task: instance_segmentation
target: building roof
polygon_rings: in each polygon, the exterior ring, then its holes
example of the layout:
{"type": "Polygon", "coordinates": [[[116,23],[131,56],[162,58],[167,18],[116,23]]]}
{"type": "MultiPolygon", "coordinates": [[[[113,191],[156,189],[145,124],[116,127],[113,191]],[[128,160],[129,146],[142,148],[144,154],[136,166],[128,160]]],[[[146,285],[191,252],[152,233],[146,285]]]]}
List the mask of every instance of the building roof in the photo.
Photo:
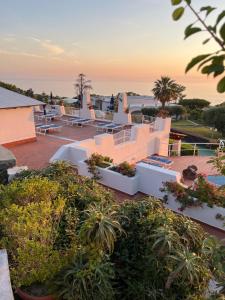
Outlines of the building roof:
{"type": "Polygon", "coordinates": [[[20,94],[1,87],[0,88],[0,109],[15,108],[19,107],[23,107],[36,106],[43,105],[46,104],[42,102],[26,96],[20,94]]]}

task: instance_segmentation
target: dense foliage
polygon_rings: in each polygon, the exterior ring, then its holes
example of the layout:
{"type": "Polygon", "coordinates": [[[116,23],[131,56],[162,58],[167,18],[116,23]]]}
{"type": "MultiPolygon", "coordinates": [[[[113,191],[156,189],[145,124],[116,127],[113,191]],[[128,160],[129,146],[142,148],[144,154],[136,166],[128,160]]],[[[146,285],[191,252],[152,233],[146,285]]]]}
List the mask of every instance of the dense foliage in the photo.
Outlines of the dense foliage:
{"type": "Polygon", "coordinates": [[[113,199],[113,194],[92,180],[79,176],[72,167],[64,163],[56,163],[42,170],[22,172],[12,183],[0,187],[0,221],[1,227],[0,244],[8,249],[10,268],[14,286],[29,285],[38,281],[48,285],[53,294],[63,300],[101,300],[118,299],[146,300],[177,299],[182,300],[191,299],[202,300],[210,279],[214,276],[221,283],[224,279],[223,267],[224,247],[211,238],[196,224],[184,217],[177,215],[164,208],[161,202],[151,198],[138,201],[128,201],[118,206],[113,199]]]}
{"type": "Polygon", "coordinates": [[[93,153],[90,157],[90,158],[85,161],[88,166],[88,171],[93,175],[93,179],[100,179],[100,173],[98,169],[98,167],[103,168],[109,167],[113,161],[110,157],[101,155],[97,153],[93,153]]]}
{"type": "Polygon", "coordinates": [[[181,99],[179,102],[179,104],[185,107],[189,111],[197,109],[202,109],[208,107],[209,107],[210,103],[209,101],[202,99],[181,99]]]}
{"type": "MultiPolygon", "coordinates": [[[[204,32],[208,32],[208,38],[203,41],[204,45],[212,40],[216,43],[218,47],[218,51],[212,53],[202,54],[192,59],[190,63],[186,66],[186,72],[198,65],[198,70],[200,70],[202,74],[210,75],[211,74],[216,77],[224,73],[225,69],[224,65],[225,59],[225,23],[222,23],[225,17],[225,10],[221,11],[216,17],[212,25],[207,22],[209,17],[217,8],[209,5],[198,8],[194,8],[192,0],[171,0],[172,5],[177,6],[173,12],[172,16],[175,21],[179,20],[184,14],[187,9],[191,11],[195,17],[194,22],[187,26],[185,30],[185,39],[197,33],[204,32]]],[[[222,77],[219,82],[217,86],[217,90],[220,94],[225,92],[225,77],[222,77]]]]}
{"type": "MultiPolygon", "coordinates": [[[[186,113],[186,109],[183,106],[179,105],[173,105],[171,106],[167,106],[166,109],[168,112],[170,116],[175,116],[176,120],[181,119],[179,118],[185,117],[186,113]]],[[[148,116],[156,117],[158,114],[160,110],[160,108],[149,107],[145,107],[143,108],[142,109],[142,114],[148,116]]]]}
{"type": "Polygon", "coordinates": [[[132,177],[134,177],[136,173],[135,166],[132,165],[125,161],[126,162],[123,162],[116,166],[114,166],[110,169],[121,174],[125,176],[132,177]]]}
{"type": "Polygon", "coordinates": [[[225,187],[219,188],[212,184],[208,182],[204,176],[200,174],[197,179],[193,187],[186,188],[178,183],[176,182],[166,182],[163,190],[173,194],[176,198],[177,201],[181,203],[181,210],[183,210],[187,207],[196,206],[200,206],[204,203],[211,207],[215,205],[221,207],[225,207],[225,187]]]}
{"type": "Polygon", "coordinates": [[[214,107],[205,111],[203,114],[203,119],[207,125],[215,127],[219,132],[220,130],[225,137],[225,106],[217,106],[219,107],[214,107]]]}

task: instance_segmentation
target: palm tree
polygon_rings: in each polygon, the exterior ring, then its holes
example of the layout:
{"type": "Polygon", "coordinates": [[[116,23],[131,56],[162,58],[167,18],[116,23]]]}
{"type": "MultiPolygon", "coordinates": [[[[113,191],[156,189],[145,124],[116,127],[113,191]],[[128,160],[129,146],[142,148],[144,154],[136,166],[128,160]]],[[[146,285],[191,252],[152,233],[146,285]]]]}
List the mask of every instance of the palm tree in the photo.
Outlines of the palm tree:
{"type": "Polygon", "coordinates": [[[185,87],[176,83],[175,81],[168,77],[164,76],[162,76],[160,80],[155,81],[155,86],[152,90],[153,93],[155,97],[155,99],[159,100],[162,104],[162,109],[165,109],[165,106],[166,102],[171,102],[169,101],[181,99],[185,96],[181,93],[185,90],[185,87]]]}
{"type": "Polygon", "coordinates": [[[92,89],[91,82],[91,81],[86,79],[86,75],[81,73],[82,74],[79,74],[75,84],[74,85],[75,88],[78,96],[78,98],[80,102],[80,106],[82,107],[83,99],[84,92],[92,89]]]}
{"type": "Polygon", "coordinates": [[[87,219],[83,223],[81,227],[80,234],[81,240],[87,245],[93,245],[96,250],[108,250],[109,252],[113,252],[115,242],[119,233],[120,235],[123,231],[120,224],[118,220],[117,209],[118,208],[115,204],[109,207],[105,207],[100,204],[98,205],[91,205],[85,212],[87,219]]]}
{"type": "Polygon", "coordinates": [[[166,282],[165,287],[167,289],[169,289],[174,281],[179,278],[180,281],[189,282],[191,285],[195,282],[201,282],[200,278],[202,274],[206,274],[205,275],[206,280],[209,279],[209,273],[207,273],[207,268],[205,268],[202,260],[201,257],[194,253],[184,248],[184,249],[181,250],[177,250],[174,255],[168,255],[166,260],[170,260],[173,264],[174,262],[174,269],[169,275],[166,282]]]}

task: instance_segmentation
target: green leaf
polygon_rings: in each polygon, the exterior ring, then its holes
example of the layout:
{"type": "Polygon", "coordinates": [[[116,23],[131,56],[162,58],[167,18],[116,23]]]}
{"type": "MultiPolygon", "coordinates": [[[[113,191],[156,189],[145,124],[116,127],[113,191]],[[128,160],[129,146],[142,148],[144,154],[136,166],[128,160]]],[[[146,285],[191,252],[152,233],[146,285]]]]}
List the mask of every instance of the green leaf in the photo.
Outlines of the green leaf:
{"type": "Polygon", "coordinates": [[[220,35],[225,43],[225,23],[224,23],[221,28],[220,31],[220,35]]]}
{"type": "Polygon", "coordinates": [[[189,25],[185,30],[185,39],[186,39],[190,36],[198,32],[202,31],[202,29],[198,27],[192,27],[192,25],[189,25]]]}
{"type": "Polygon", "coordinates": [[[225,77],[223,77],[219,82],[217,86],[217,91],[220,93],[224,93],[225,91],[225,77]]]}
{"type": "Polygon", "coordinates": [[[171,0],[172,5],[174,6],[178,5],[183,1],[181,0],[171,0]]]}
{"type": "Polygon", "coordinates": [[[192,59],[188,65],[187,66],[185,70],[186,73],[191,69],[197,64],[205,59],[211,55],[212,54],[203,54],[205,55],[200,55],[192,59]]]}
{"type": "Polygon", "coordinates": [[[191,0],[185,0],[186,3],[190,5],[191,4],[191,0]]]}
{"type": "Polygon", "coordinates": [[[185,11],[184,7],[180,7],[176,9],[175,9],[172,15],[174,21],[176,21],[180,19],[184,13],[184,9],[185,11]]]}
{"type": "Polygon", "coordinates": [[[214,73],[214,77],[215,77],[223,73],[224,71],[224,67],[221,65],[216,65],[213,64],[206,66],[202,68],[201,73],[203,74],[205,74],[210,75],[208,74],[214,73]]]}
{"type": "Polygon", "coordinates": [[[206,16],[207,16],[213,11],[216,9],[215,7],[207,6],[203,7],[199,10],[202,11],[206,11],[206,16]]]}
{"type": "Polygon", "coordinates": [[[218,17],[216,23],[216,27],[220,22],[225,16],[225,10],[221,12],[218,17]]]}
{"type": "Polygon", "coordinates": [[[203,45],[204,45],[209,42],[211,38],[209,38],[203,41],[203,45]]]}

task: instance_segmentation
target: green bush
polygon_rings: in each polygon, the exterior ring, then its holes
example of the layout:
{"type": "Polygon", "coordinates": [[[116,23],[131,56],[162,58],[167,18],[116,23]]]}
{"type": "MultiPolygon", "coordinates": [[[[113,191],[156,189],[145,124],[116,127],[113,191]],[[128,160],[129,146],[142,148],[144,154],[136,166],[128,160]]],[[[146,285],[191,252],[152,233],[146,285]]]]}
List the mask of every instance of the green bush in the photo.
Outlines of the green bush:
{"type": "Polygon", "coordinates": [[[194,149],[194,145],[190,144],[183,144],[182,142],[181,149],[181,156],[191,156],[195,155],[193,154],[198,155],[198,151],[199,152],[197,148],[197,146],[195,150],[194,149]]]}
{"type": "Polygon", "coordinates": [[[116,166],[114,166],[110,169],[121,174],[125,176],[132,177],[134,177],[136,173],[136,170],[134,166],[125,161],[126,162],[123,162],[116,166]]]}
{"type": "Polygon", "coordinates": [[[60,273],[54,278],[54,282],[52,290],[54,294],[58,297],[63,300],[70,300],[74,299],[79,300],[85,300],[89,299],[92,300],[96,299],[103,300],[107,300],[114,299],[114,290],[112,286],[113,281],[114,277],[114,271],[113,266],[110,262],[102,260],[91,260],[89,256],[82,253],[78,253],[78,255],[74,257],[73,261],[66,268],[62,269],[60,273]]]}
{"type": "Polygon", "coordinates": [[[207,125],[214,127],[219,131],[225,136],[225,106],[218,106],[220,107],[215,107],[204,111],[203,115],[203,119],[207,125]]]}
{"type": "Polygon", "coordinates": [[[143,299],[178,299],[180,300],[193,299],[201,296],[208,287],[208,281],[212,276],[212,256],[206,249],[213,251],[209,246],[209,240],[201,227],[187,218],[173,213],[170,210],[164,209],[160,203],[154,199],[145,200],[134,202],[134,201],[123,203],[119,212],[121,216],[119,220],[126,235],[117,240],[111,261],[115,264],[116,284],[118,295],[118,299],[132,299],[136,300],[143,299]]]}
{"type": "Polygon", "coordinates": [[[65,199],[59,195],[59,186],[56,182],[52,182],[47,179],[37,178],[26,179],[22,181],[15,181],[11,184],[2,188],[0,197],[3,202],[3,207],[0,212],[0,217],[2,229],[2,237],[0,241],[1,247],[6,248],[10,257],[10,264],[12,281],[14,286],[29,285],[34,282],[45,282],[55,274],[62,266],[66,258],[66,254],[64,258],[59,252],[54,250],[54,244],[57,234],[57,225],[63,212],[65,204],[65,199]]]}
{"type": "MultiPolygon", "coordinates": [[[[165,110],[168,112],[169,116],[175,116],[176,120],[177,119],[186,115],[186,110],[183,106],[179,105],[173,105],[165,107],[165,110]]],[[[155,117],[158,115],[161,109],[161,108],[146,107],[142,109],[142,114],[145,115],[155,117]]]]}
{"type": "Polygon", "coordinates": [[[103,156],[97,153],[93,153],[89,159],[85,161],[88,166],[88,171],[93,175],[93,179],[100,179],[100,174],[98,169],[96,168],[98,167],[102,168],[106,168],[110,166],[113,161],[114,160],[109,157],[105,156],[103,156]]]}
{"type": "Polygon", "coordinates": [[[204,108],[209,107],[210,103],[209,101],[202,99],[181,99],[179,102],[179,104],[183,106],[190,111],[198,109],[201,110],[204,108]]]}

